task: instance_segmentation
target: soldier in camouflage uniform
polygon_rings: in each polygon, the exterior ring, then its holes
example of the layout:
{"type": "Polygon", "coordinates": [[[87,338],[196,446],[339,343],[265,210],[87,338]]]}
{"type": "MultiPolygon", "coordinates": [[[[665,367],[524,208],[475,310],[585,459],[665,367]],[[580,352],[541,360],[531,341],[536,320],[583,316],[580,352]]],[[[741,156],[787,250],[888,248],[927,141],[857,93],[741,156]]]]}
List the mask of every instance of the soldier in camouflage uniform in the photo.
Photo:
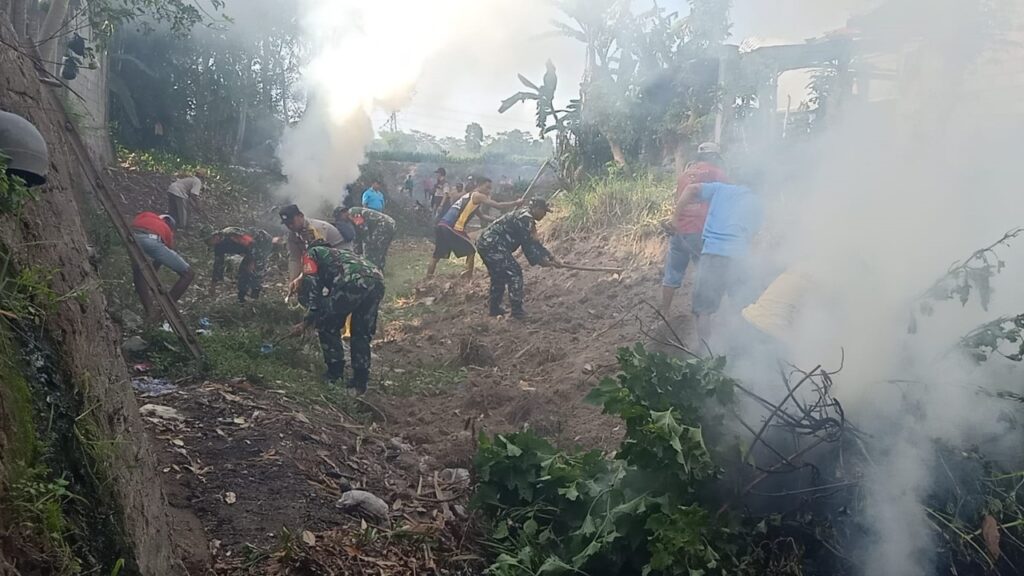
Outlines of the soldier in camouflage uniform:
{"type": "Polygon", "coordinates": [[[561,265],[543,245],[537,237],[536,222],[542,220],[550,210],[546,200],[535,198],[530,201],[528,208],[515,210],[499,218],[484,230],[475,246],[490,275],[489,310],[491,316],[505,315],[501,305],[507,288],[513,317],[524,318],[526,313],[523,309],[524,285],[522,269],[513,254],[521,247],[530,265],[557,266],[561,265]]]}
{"type": "Polygon", "coordinates": [[[334,213],[334,225],[341,230],[344,226],[343,222],[349,222],[355,229],[354,251],[364,256],[384,272],[387,254],[395,234],[396,224],[394,219],[387,215],[374,210],[360,207],[347,208],[343,206],[336,209],[334,213]]]}
{"type": "Polygon", "coordinates": [[[210,288],[211,295],[215,295],[217,286],[224,278],[225,257],[229,254],[242,255],[243,259],[237,275],[237,293],[239,302],[244,302],[247,296],[257,299],[260,295],[264,275],[273,244],[273,238],[264,230],[249,231],[236,227],[227,227],[213,234],[207,239],[207,243],[214,251],[213,276],[210,288]]]}
{"type": "Polygon", "coordinates": [[[371,361],[371,340],[376,331],[378,311],[385,292],[383,276],[379,269],[366,259],[350,251],[331,248],[322,241],[315,241],[307,251],[303,263],[303,278],[300,300],[309,310],[303,322],[293,327],[292,334],[298,334],[312,326],[317,330],[326,366],[325,381],[336,382],[343,377],[345,361],[340,332],[347,316],[352,315],[351,355],[353,375],[349,385],[361,394],[367,390],[371,361]]]}

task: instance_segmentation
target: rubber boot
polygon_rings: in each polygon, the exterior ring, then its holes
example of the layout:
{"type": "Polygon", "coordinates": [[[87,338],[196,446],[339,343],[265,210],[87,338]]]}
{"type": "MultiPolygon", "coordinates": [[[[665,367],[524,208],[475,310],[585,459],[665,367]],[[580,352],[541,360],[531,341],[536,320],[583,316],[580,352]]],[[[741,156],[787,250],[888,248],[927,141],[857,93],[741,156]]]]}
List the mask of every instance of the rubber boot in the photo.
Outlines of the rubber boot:
{"type": "Polygon", "coordinates": [[[503,298],[503,295],[499,297],[493,297],[493,296],[489,298],[489,315],[493,317],[502,316],[507,314],[507,311],[501,306],[503,298]]]}
{"type": "Polygon", "coordinates": [[[343,379],[344,369],[344,364],[339,364],[329,364],[322,378],[326,384],[335,384],[343,379]]]}
{"type": "Polygon", "coordinates": [[[516,319],[522,320],[527,318],[527,314],[523,308],[522,303],[513,303],[512,306],[511,316],[516,319]]]}
{"type": "Polygon", "coordinates": [[[368,389],[369,371],[364,369],[354,370],[353,375],[349,383],[349,387],[353,389],[358,395],[364,394],[368,389]]]}

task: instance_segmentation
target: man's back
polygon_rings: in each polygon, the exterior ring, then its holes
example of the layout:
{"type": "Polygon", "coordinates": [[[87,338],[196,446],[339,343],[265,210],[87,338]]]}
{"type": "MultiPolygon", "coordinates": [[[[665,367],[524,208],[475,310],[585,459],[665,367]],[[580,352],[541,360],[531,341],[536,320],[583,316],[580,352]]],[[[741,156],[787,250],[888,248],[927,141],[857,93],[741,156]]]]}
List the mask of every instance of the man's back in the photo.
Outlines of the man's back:
{"type": "Polygon", "coordinates": [[[190,194],[196,196],[200,194],[202,187],[202,182],[197,176],[189,176],[174,181],[168,188],[168,193],[181,198],[187,198],[190,194]]]}
{"type": "MultiPolygon", "coordinates": [[[[726,182],[724,170],[709,162],[699,161],[688,166],[679,179],[677,185],[677,198],[687,186],[694,184],[717,182],[726,182]]],[[[678,213],[675,223],[676,231],[681,234],[697,234],[702,232],[709,208],[707,202],[701,201],[687,205],[678,213]]]]}
{"type": "Polygon", "coordinates": [[[763,217],[763,207],[760,197],[748,187],[715,182],[701,185],[701,198],[709,203],[708,215],[703,232],[704,245],[703,253],[734,257],[744,256],[747,252],[751,241],[760,228],[763,217]]]}

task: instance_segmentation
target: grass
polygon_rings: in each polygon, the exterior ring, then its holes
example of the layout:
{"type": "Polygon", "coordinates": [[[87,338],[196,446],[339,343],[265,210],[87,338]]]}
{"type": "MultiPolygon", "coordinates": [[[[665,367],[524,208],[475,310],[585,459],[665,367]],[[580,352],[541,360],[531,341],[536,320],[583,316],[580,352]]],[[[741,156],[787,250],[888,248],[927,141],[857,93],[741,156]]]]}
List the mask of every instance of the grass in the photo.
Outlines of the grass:
{"type": "Polygon", "coordinates": [[[604,178],[591,180],[575,189],[559,195],[555,201],[556,212],[552,214],[548,228],[557,236],[567,236],[582,233],[597,233],[615,229],[638,234],[658,233],[659,223],[671,216],[671,205],[674,192],[674,184],[670,179],[646,173],[633,176],[615,175],[604,178]]]}
{"type": "MultiPolygon", "coordinates": [[[[426,277],[426,271],[431,257],[433,246],[424,239],[396,241],[390,249],[385,281],[387,289],[385,300],[381,313],[381,323],[396,321],[406,321],[421,315],[430,307],[422,301],[414,299],[416,284],[426,277]]],[[[437,278],[442,279],[451,278],[454,282],[465,268],[462,260],[441,260],[436,271],[437,278]]]]}
{"type": "Polygon", "coordinates": [[[387,376],[383,378],[379,385],[381,391],[386,394],[399,397],[422,396],[436,396],[452,390],[464,381],[467,372],[463,369],[440,365],[432,367],[424,367],[410,370],[394,369],[387,372],[387,376]]]}

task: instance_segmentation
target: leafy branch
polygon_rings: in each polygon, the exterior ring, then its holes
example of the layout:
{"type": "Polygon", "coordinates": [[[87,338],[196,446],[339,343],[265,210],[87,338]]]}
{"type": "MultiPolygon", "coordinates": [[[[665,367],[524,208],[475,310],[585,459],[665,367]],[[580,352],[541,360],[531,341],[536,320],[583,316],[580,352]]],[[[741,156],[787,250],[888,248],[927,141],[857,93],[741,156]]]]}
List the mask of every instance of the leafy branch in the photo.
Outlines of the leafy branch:
{"type": "Polygon", "coordinates": [[[989,280],[1004,269],[1005,263],[999,256],[997,249],[1009,245],[1010,241],[1024,234],[1024,226],[1007,231],[1000,239],[985,247],[975,251],[966,260],[954,262],[946,273],[918,298],[922,306],[922,313],[930,316],[930,308],[924,300],[944,301],[958,297],[962,305],[966,305],[973,290],[977,292],[982,308],[987,310],[991,299],[992,291],[989,280]]]}

